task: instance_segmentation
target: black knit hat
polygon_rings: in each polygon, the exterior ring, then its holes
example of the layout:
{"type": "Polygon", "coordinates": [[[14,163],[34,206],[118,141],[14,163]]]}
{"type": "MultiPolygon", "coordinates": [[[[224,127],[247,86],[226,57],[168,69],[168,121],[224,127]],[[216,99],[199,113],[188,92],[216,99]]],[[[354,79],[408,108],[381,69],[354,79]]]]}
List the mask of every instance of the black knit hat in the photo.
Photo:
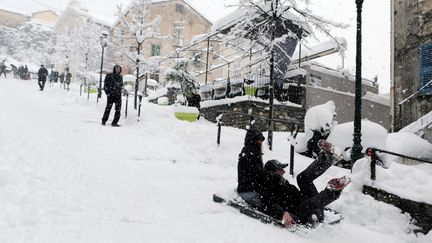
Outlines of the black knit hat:
{"type": "Polygon", "coordinates": [[[248,129],[245,137],[245,141],[244,144],[247,145],[255,144],[256,141],[264,141],[265,139],[265,138],[261,132],[253,128],[249,128],[251,129],[248,129]]]}
{"type": "Polygon", "coordinates": [[[287,167],[289,165],[287,164],[282,163],[277,160],[270,160],[268,161],[267,161],[264,167],[265,170],[268,171],[274,171],[278,169],[283,169],[287,167]]]}

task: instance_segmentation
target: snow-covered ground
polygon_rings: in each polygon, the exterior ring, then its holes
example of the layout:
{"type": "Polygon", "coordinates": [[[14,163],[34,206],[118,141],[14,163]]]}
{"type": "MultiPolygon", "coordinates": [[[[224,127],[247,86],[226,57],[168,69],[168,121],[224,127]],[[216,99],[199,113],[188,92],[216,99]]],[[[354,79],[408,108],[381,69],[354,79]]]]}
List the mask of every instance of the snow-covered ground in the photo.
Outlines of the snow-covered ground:
{"type": "MultiPolygon", "coordinates": [[[[353,182],[331,207],[345,214],[346,218],[339,225],[319,227],[308,232],[293,232],[267,225],[243,215],[234,209],[212,202],[212,193],[231,193],[236,185],[236,171],[237,157],[242,147],[245,131],[223,126],[221,146],[216,146],[216,125],[204,120],[194,123],[178,121],[174,116],[172,107],[144,103],[139,123],[130,103],[128,119],[120,119],[121,128],[103,127],[100,122],[105,103],[105,97],[97,105],[94,93],[89,101],[84,94],[81,98],[75,85],[68,94],[56,86],[39,92],[36,81],[17,80],[0,78],[0,201],[0,243],[21,242],[61,243],[96,242],[272,242],[327,242],[331,243],[376,242],[402,243],[411,242],[432,242],[432,234],[416,236],[409,231],[415,227],[409,223],[410,217],[391,205],[376,201],[361,193],[361,184],[370,184],[367,161],[360,161],[354,169],[353,182]]],[[[403,192],[412,192],[414,199],[431,202],[432,170],[430,165],[407,166],[398,164],[386,170],[379,167],[377,173],[377,185],[390,188],[398,188],[403,192]]],[[[274,152],[265,150],[264,160],[273,158],[288,162],[289,146],[285,133],[275,133],[274,152]]],[[[322,189],[330,178],[346,175],[349,171],[334,167],[317,180],[316,184],[322,189]]],[[[311,159],[296,155],[296,175],[310,163],[311,159]]],[[[295,181],[287,175],[290,182],[295,181]]]]}

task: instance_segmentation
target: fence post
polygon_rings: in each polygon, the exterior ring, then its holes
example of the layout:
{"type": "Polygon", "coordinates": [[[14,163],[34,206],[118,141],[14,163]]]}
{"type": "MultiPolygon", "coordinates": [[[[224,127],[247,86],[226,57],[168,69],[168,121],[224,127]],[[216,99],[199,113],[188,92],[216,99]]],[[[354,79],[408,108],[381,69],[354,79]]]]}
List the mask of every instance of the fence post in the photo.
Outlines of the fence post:
{"type": "MultiPolygon", "coordinates": [[[[290,141],[290,169],[289,174],[293,176],[291,177],[294,177],[294,148],[293,141],[290,141]]],[[[294,131],[291,132],[291,136],[295,142],[296,137],[298,133],[298,127],[296,124],[294,127],[294,131]]]]}
{"type": "Polygon", "coordinates": [[[223,123],[222,120],[223,114],[221,114],[216,118],[217,122],[218,129],[217,138],[217,143],[219,147],[220,145],[221,129],[223,123]]]}

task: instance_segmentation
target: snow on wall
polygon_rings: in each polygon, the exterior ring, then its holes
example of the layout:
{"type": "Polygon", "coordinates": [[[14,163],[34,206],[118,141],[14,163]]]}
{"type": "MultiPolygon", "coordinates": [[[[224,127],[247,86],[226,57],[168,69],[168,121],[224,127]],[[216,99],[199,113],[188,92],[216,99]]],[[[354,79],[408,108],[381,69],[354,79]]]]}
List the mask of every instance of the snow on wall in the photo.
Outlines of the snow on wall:
{"type": "MultiPolygon", "coordinates": [[[[268,101],[256,97],[246,96],[235,96],[237,97],[218,100],[209,100],[203,101],[201,102],[201,106],[202,108],[206,108],[220,105],[224,105],[238,102],[247,101],[253,101],[257,102],[268,103],[268,101]]],[[[294,103],[288,102],[280,102],[276,100],[274,102],[275,105],[283,105],[295,107],[301,107],[303,106],[294,103]]]]}

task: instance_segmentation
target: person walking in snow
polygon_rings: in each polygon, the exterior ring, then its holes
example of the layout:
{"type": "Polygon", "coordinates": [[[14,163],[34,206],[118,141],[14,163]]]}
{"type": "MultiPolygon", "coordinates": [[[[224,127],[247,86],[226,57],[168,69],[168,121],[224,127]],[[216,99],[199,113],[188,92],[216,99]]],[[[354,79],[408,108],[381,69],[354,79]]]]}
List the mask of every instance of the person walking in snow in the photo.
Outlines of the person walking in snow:
{"type": "Polygon", "coordinates": [[[262,133],[254,128],[251,128],[247,130],[244,142],[244,147],[239,155],[238,164],[237,171],[238,169],[238,182],[237,191],[239,195],[245,202],[254,207],[259,208],[261,207],[261,204],[259,192],[261,188],[266,172],[264,170],[262,156],[262,144],[265,139],[262,133]]]}
{"type": "Polygon", "coordinates": [[[69,90],[70,82],[71,84],[72,74],[68,71],[70,70],[67,70],[65,80],[65,85],[66,85],[65,89],[68,90],[69,90]]]}
{"type": "Polygon", "coordinates": [[[65,76],[64,72],[62,72],[59,76],[61,86],[62,84],[63,86],[65,76]]]}
{"type": "Polygon", "coordinates": [[[321,150],[317,159],[310,164],[306,169],[297,176],[297,182],[299,189],[295,186],[290,184],[283,176],[285,172],[284,169],[289,164],[284,164],[276,160],[271,160],[266,163],[264,167],[266,172],[260,192],[263,212],[278,220],[282,220],[285,226],[288,227],[296,223],[307,223],[313,221],[312,215],[316,216],[315,220],[322,221],[324,218],[324,207],[329,204],[338,199],[342,191],[351,181],[349,177],[344,176],[340,178],[331,179],[324,190],[319,193],[313,182],[313,181],[324,173],[332,164],[332,145],[324,140],[319,140],[319,146],[321,150]]]}
{"type": "Polygon", "coordinates": [[[102,125],[106,125],[113,104],[115,104],[115,113],[114,118],[111,124],[114,127],[119,127],[118,120],[119,122],[120,117],[122,101],[123,82],[123,78],[121,74],[122,70],[121,66],[115,65],[112,73],[107,74],[104,81],[104,90],[107,97],[107,102],[105,111],[103,115],[102,121],[102,125]]]}
{"type": "Polygon", "coordinates": [[[6,67],[5,60],[2,60],[0,63],[0,77],[3,72],[4,75],[6,79],[6,67]]]}
{"type": "Polygon", "coordinates": [[[41,65],[40,69],[38,71],[38,82],[40,89],[40,91],[43,91],[48,74],[48,70],[43,66],[45,65],[41,65]]]}

